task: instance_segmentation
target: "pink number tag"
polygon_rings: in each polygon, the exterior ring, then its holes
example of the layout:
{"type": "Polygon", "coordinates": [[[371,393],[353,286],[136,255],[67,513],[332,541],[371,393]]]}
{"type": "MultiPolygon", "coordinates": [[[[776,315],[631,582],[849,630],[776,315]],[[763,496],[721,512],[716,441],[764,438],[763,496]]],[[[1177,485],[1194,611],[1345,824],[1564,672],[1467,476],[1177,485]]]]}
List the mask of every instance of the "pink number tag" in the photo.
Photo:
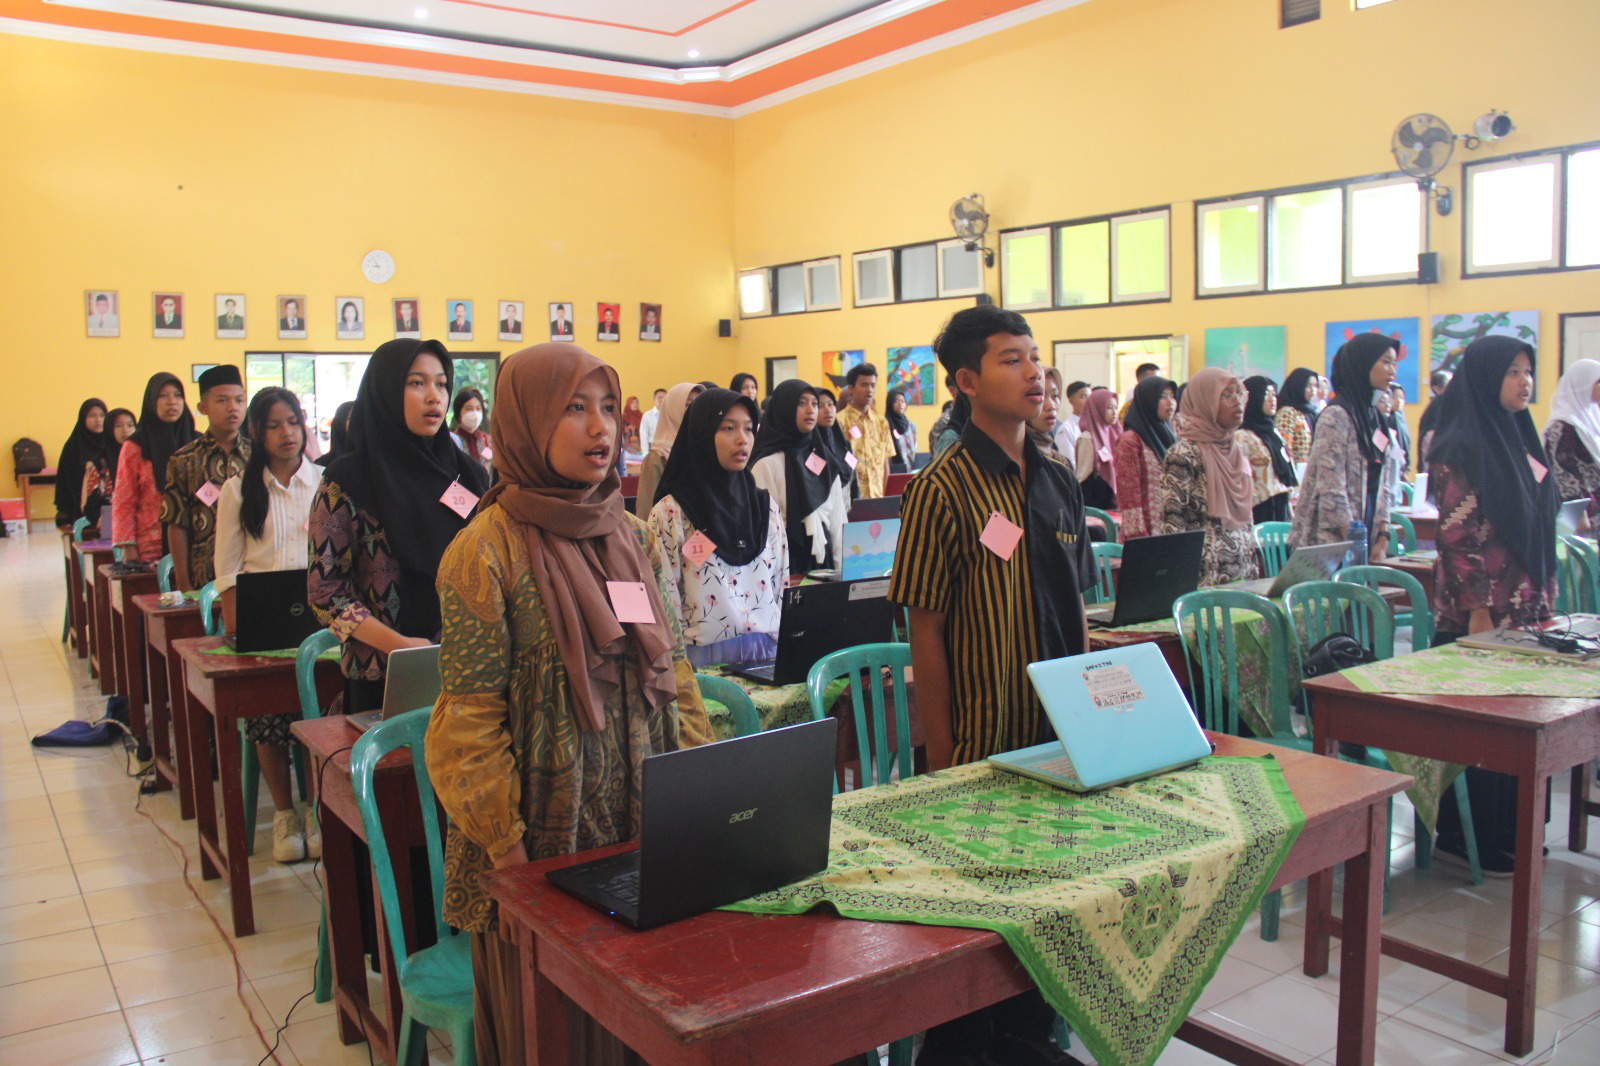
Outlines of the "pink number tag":
{"type": "Polygon", "coordinates": [[[208,480],[201,485],[194,495],[207,507],[213,506],[220,496],[220,490],[214,483],[208,480]]]}
{"type": "Polygon", "coordinates": [[[1375,429],[1371,438],[1374,445],[1380,453],[1386,451],[1389,443],[1389,439],[1382,429],[1375,429]]]}
{"type": "Polygon", "coordinates": [[[643,583],[629,582],[607,581],[607,588],[617,620],[622,623],[650,624],[656,620],[648,592],[643,583]]]}
{"type": "Polygon", "coordinates": [[[858,462],[853,452],[847,451],[845,454],[845,461],[852,471],[857,468],[858,462]]]}
{"type": "Polygon", "coordinates": [[[715,551],[717,545],[701,532],[696,532],[683,546],[682,551],[684,555],[693,566],[697,568],[703,566],[711,554],[715,551]]]}
{"type": "Polygon", "coordinates": [[[1097,453],[1098,458],[1102,461],[1108,462],[1112,460],[1113,456],[1110,447],[1101,447],[1097,453]]]}
{"type": "Polygon", "coordinates": [[[862,436],[862,432],[859,426],[853,425],[848,428],[848,436],[853,440],[860,439],[862,436]]]}
{"type": "Polygon", "coordinates": [[[1548,472],[1548,468],[1535,457],[1530,454],[1527,459],[1537,483],[1542,483],[1548,472]]]}
{"type": "Polygon", "coordinates": [[[482,451],[482,457],[486,460],[492,461],[493,457],[493,450],[491,446],[486,445],[482,451]]]}
{"type": "Polygon", "coordinates": [[[979,538],[981,544],[1000,558],[1009,561],[1023,533],[1022,529],[997,512],[993,512],[979,538]]]}
{"type": "Polygon", "coordinates": [[[469,517],[473,509],[478,504],[478,497],[455,480],[449,485],[439,501],[463,518],[469,517]]]}
{"type": "Polygon", "coordinates": [[[815,475],[820,475],[826,467],[826,460],[818,453],[814,451],[805,462],[805,468],[815,475]]]}

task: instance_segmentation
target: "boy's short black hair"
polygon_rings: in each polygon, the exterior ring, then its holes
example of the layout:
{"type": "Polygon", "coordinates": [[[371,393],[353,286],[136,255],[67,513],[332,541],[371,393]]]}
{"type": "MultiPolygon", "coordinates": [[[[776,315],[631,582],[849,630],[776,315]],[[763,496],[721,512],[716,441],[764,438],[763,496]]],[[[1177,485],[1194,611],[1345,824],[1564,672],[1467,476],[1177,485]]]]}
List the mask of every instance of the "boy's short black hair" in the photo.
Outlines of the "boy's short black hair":
{"type": "Polygon", "coordinates": [[[1151,362],[1146,362],[1137,367],[1135,373],[1136,380],[1143,377],[1147,372],[1152,373],[1158,373],[1160,369],[1159,365],[1151,362]]]}
{"type": "Polygon", "coordinates": [[[1081,390],[1088,390],[1090,387],[1089,383],[1079,380],[1071,383],[1067,386],[1066,394],[1068,398],[1076,394],[1081,390]]]}
{"type": "Polygon", "coordinates": [[[992,305],[980,305],[963,309],[950,317],[932,344],[940,363],[950,375],[963,368],[979,372],[989,337],[999,333],[1021,336],[1032,336],[1032,329],[1021,314],[992,305]]]}
{"type": "Polygon", "coordinates": [[[854,386],[860,377],[878,377],[878,369],[871,363],[864,362],[851,368],[846,375],[846,385],[850,387],[854,386]]]}

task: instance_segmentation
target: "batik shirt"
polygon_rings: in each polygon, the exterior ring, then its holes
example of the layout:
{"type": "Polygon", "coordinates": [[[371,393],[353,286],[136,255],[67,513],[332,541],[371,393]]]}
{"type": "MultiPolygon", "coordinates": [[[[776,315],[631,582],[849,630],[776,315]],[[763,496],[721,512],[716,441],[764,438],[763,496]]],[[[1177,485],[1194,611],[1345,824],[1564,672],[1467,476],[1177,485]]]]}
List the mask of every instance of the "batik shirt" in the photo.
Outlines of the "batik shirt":
{"type": "Polygon", "coordinates": [[[160,523],[185,531],[188,539],[188,573],[192,587],[199,588],[214,579],[214,547],[216,532],[216,501],[222,487],[230,478],[242,474],[249,457],[249,445],[242,435],[236,438],[232,448],[223,448],[209,432],[172,453],[167,468],[167,484],[162,498],[160,523]],[[198,495],[207,483],[218,492],[207,502],[198,495]]]}
{"type": "Polygon", "coordinates": [[[1125,432],[1114,448],[1114,467],[1117,481],[1121,531],[1125,540],[1160,533],[1161,507],[1160,483],[1162,468],[1153,451],[1136,432],[1125,432]]]}
{"type": "Polygon", "coordinates": [[[875,409],[869,408],[863,413],[846,404],[838,413],[837,420],[858,462],[856,472],[863,498],[885,496],[887,465],[894,452],[891,432],[887,419],[875,409]]]}
{"type": "Polygon", "coordinates": [[[1161,534],[1199,531],[1205,532],[1199,583],[1202,588],[1260,577],[1260,568],[1254,532],[1250,524],[1235,530],[1225,529],[1222,521],[1208,513],[1208,487],[1199,446],[1194,441],[1180,440],[1169,448],[1164,461],[1160,486],[1162,505],[1161,534]]]}
{"type": "Polygon", "coordinates": [[[1496,534],[1489,516],[1483,515],[1475,489],[1448,465],[1436,462],[1430,465],[1430,492],[1436,492],[1439,515],[1436,536],[1438,557],[1434,565],[1434,607],[1437,632],[1467,633],[1472,611],[1486,608],[1495,627],[1508,622],[1521,625],[1548,617],[1556,598],[1556,579],[1553,573],[1542,589],[1534,584],[1523,563],[1496,534]]]}
{"type": "Polygon", "coordinates": [[[1584,498],[1589,500],[1587,511],[1592,526],[1600,524],[1600,461],[1589,453],[1578,433],[1567,423],[1555,420],[1545,429],[1544,440],[1546,454],[1550,459],[1560,498],[1562,501],[1584,498]]]}
{"type": "Polygon", "coordinates": [[[312,505],[308,526],[309,543],[308,602],[320,621],[342,641],[342,669],[346,678],[377,681],[386,675],[386,655],[354,638],[354,631],[369,616],[392,628],[397,627],[400,609],[400,567],[377,516],[357,506],[335,481],[325,475],[312,505]]]}

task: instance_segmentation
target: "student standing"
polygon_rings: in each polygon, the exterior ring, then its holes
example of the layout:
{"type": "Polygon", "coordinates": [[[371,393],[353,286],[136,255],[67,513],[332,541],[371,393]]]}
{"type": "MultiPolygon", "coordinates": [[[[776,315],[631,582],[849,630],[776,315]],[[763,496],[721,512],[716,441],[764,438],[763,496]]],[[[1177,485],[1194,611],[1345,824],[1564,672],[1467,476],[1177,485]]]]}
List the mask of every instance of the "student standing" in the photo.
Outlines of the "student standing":
{"type": "Polygon", "coordinates": [[[242,472],[249,457],[249,444],[239,432],[246,408],[245,392],[238,367],[223,364],[204,371],[199,380],[200,397],[199,410],[208,420],[207,432],[174,453],[169,461],[160,518],[167,531],[169,549],[173,559],[173,588],[183,591],[197,590],[212,580],[217,500],[224,482],[242,472]]]}
{"type": "Polygon", "coordinates": [[[848,489],[850,472],[847,465],[835,458],[816,430],[818,403],[816,391],[806,382],[794,379],[779,384],[773,391],[767,417],[761,422],[749,466],[756,485],[769,493],[783,517],[789,549],[789,572],[802,574],[813,569],[836,567],[849,507],[848,489]]]}
{"type": "Polygon", "coordinates": [[[1075,470],[1085,504],[1105,510],[1117,509],[1114,457],[1115,447],[1123,432],[1117,418],[1117,395],[1106,388],[1095,388],[1090,393],[1079,421],[1081,432],[1074,446],[1075,470]]]}
{"type": "Polygon", "coordinates": [[[700,383],[682,382],[672,387],[665,397],[658,422],[647,454],[641,465],[634,514],[642,520],[647,518],[656,500],[658,483],[665,466],[689,403],[704,390],[700,383]]]}
{"type": "Polygon", "coordinates": [[[1125,431],[1116,444],[1114,452],[1121,530],[1124,540],[1157,534],[1160,530],[1162,510],[1160,485],[1163,463],[1168,451],[1177,440],[1170,422],[1177,406],[1175,387],[1171,380],[1152,374],[1139,382],[1134,391],[1126,418],[1125,431]]]}
{"type": "Polygon", "coordinates": [[[493,452],[490,434],[482,427],[487,415],[486,404],[480,390],[471,387],[458,390],[453,405],[453,417],[450,429],[451,441],[473,459],[483,465],[486,471],[492,473],[493,452]]]}
{"type": "Polygon", "coordinates": [[[1545,426],[1543,443],[1550,460],[1561,500],[1585,499],[1589,501],[1586,510],[1590,527],[1600,526],[1600,361],[1584,359],[1572,363],[1563,375],[1552,400],[1550,417],[1545,426]]]}
{"type": "Polygon", "coordinates": [[[105,450],[107,407],[103,401],[92,397],[81,404],[75,424],[60,452],[56,466],[55,495],[55,523],[57,527],[68,531],[82,514],[82,486],[86,467],[105,450]]]}
{"type": "Polygon", "coordinates": [[[314,460],[316,465],[326,468],[336,459],[349,450],[349,423],[355,405],[353,401],[346,401],[338,405],[330,424],[330,443],[328,452],[314,460]]]}
{"type": "Polygon", "coordinates": [[[885,416],[890,428],[892,450],[889,469],[891,473],[911,473],[915,465],[917,430],[906,414],[907,400],[903,389],[893,388],[886,393],[885,416]]]}
{"type": "Polygon", "coordinates": [[[346,713],[355,713],[380,707],[388,653],[434,643],[440,630],[440,611],[435,579],[443,550],[467,522],[466,513],[447,503],[463,488],[474,502],[489,486],[483,467],[452,444],[442,432],[453,388],[453,364],[445,347],[437,340],[395,339],[380,346],[371,357],[359,388],[352,417],[353,448],[329,466],[314,500],[309,525],[308,601],[319,619],[342,641],[342,668],[346,681],[346,713]]]}
{"type": "Polygon", "coordinates": [[[758,381],[754,375],[744,371],[735,375],[728,389],[743,396],[758,404],[759,399],[758,392],[758,381]]]}
{"type": "Polygon", "coordinates": [[[1087,404],[1091,389],[1088,383],[1081,381],[1073,381],[1067,385],[1065,394],[1068,410],[1060,419],[1058,424],[1056,449],[1061,455],[1075,457],[1077,441],[1081,433],[1081,417],[1087,404]]]}
{"type": "Polygon", "coordinates": [[[1044,402],[1038,415],[1028,421],[1028,429],[1030,438],[1043,454],[1056,461],[1064,464],[1068,463],[1067,458],[1055,449],[1055,431],[1059,422],[1059,413],[1062,400],[1062,375],[1056,367],[1045,367],[1045,389],[1044,402]]]}
{"type": "Polygon", "coordinates": [[[137,429],[137,418],[128,408],[113,409],[107,416],[100,450],[87,457],[81,481],[80,495],[81,515],[100,528],[101,539],[114,540],[112,512],[106,509],[111,503],[121,446],[137,429]]]}
{"type": "MultiPolygon", "coordinates": [[[[640,830],[640,770],[646,757],[709,741],[710,729],[671,605],[660,544],[623,508],[613,454],[620,444],[616,371],[573,344],[543,344],[511,355],[500,372],[493,432],[500,480],[482,501],[473,520],[446,551],[437,576],[445,622],[440,666],[444,685],[429,722],[425,756],[440,802],[448,816],[443,918],[471,935],[477,1060],[485,1066],[520,1064],[526,1058],[521,958],[501,936],[495,908],[479,881],[487,870],[633,840],[640,830]],[[648,620],[620,621],[606,582],[642,583],[648,620]]],[[[585,1017],[573,1027],[575,1062],[636,1060],[615,1038],[585,1017]]]]}
{"type": "MultiPolygon", "coordinates": [[[[818,412],[815,432],[818,443],[827,451],[834,462],[835,470],[847,474],[847,494],[852,501],[861,496],[861,487],[855,472],[854,454],[838,422],[839,402],[832,391],[824,387],[817,387],[818,412]]],[[[771,395],[769,394],[762,411],[762,419],[770,414],[771,395]]]]}
{"type": "Polygon", "coordinates": [[[1290,492],[1299,483],[1284,442],[1277,431],[1275,422],[1278,400],[1277,384],[1265,376],[1255,375],[1244,380],[1247,398],[1240,436],[1251,466],[1253,517],[1255,522],[1288,521],[1290,513],[1290,492]]]}
{"type": "Polygon", "coordinates": [[[1428,406],[1424,410],[1419,420],[1417,440],[1418,448],[1418,471],[1426,470],[1428,461],[1428,449],[1431,437],[1435,430],[1439,411],[1437,400],[1443,393],[1452,379],[1452,374],[1446,370],[1435,371],[1430,377],[1429,386],[1430,393],[1428,406]]]}
{"type": "Polygon", "coordinates": [[[958,395],[953,402],[945,427],[937,436],[932,449],[933,456],[937,457],[960,440],[970,420],[972,408],[970,399],[963,393],[958,395]]]}
{"type": "Polygon", "coordinates": [[[119,453],[113,498],[113,520],[118,546],[133,549],[136,560],[153,564],[166,552],[166,528],[161,521],[162,497],[167,485],[168,461],[175,452],[196,438],[193,418],[186,404],[183,382],[173,374],[160,371],[148,380],[135,433],[124,442],[119,453]]]}
{"type": "Polygon", "coordinates": [[[1393,382],[1389,389],[1390,410],[1388,416],[1392,431],[1391,435],[1396,444],[1393,450],[1397,453],[1399,474],[1403,479],[1410,470],[1411,460],[1412,436],[1406,414],[1406,394],[1403,386],[1397,382],[1393,382]]]}
{"type": "MultiPolygon", "coordinates": [[[[217,502],[214,566],[225,631],[230,638],[237,632],[235,590],[239,574],[306,569],[308,561],[307,530],[312,504],[322,477],[322,469],[305,457],[306,434],[304,415],[297,397],[287,389],[271,386],[258,391],[246,412],[251,455],[242,473],[225,481],[217,502]]],[[[244,734],[256,747],[260,769],[274,805],[273,858],[283,864],[321,856],[321,840],[314,821],[305,822],[296,808],[290,777],[290,725],[301,717],[297,712],[243,719],[244,734]]]]}
{"type": "Polygon", "coordinates": [[[668,393],[666,389],[659,388],[654,391],[652,407],[642,415],[640,426],[640,453],[647,455],[651,449],[652,443],[668,393]]]}
{"type": "Polygon", "coordinates": [[[1248,456],[1236,433],[1244,418],[1246,389],[1236,376],[1219,367],[1208,367],[1196,373],[1187,383],[1180,405],[1181,419],[1176,430],[1177,441],[1166,453],[1160,485],[1163,534],[1197,531],[1205,532],[1199,585],[1209,587],[1258,577],[1260,568],[1252,520],[1252,480],[1248,456]]]}
{"type": "MultiPolygon", "coordinates": [[[[1429,455],[1430,491],[1439,508],[1434,575],[1435,646],[1506,624],[1536,624],[1549,618],[1555,601],[1557,568],[1555,520],[1559,499],[1550,463],[1527,409],[1532,397],[1536,353],[1525,341],[1491,335],[1472,342],[1463,353],[1457,374],[1437,402],[1440,413],[1429,455]]],[[[1468,768],[1469,792],[1481,866],[1486,874],[1508,876],[1512,871],[1516,837],[1517,783],[1514,777],[1468,768]]],[[[1442,855],[1464,863],[1464,835],[1453,803],[1440,804],[1437,847],[1442,855]]]]}
{"type": "Polygon", "coordinates": [[[862,363],[850,369],[845,377],[849,391],[847,404],[839,414],[839,423],[857,459],[856,476],[860,482],[862,497],[880,497],[885,494],[890,461],[894,451],[889,424],[886,418],[873,408],[878,375],[874,364],[862,363]]]}
{"type": "Polygon", "coordinates": [[[1356,335],[1336,352],[1332,369],[1333,400],[1317,416],[1311,455],[1294,512],[1290,543],[1296,547],[1345,541],[1353,521],[1361,521],[1367,532],[1370,562],[1380,563],[1386,558],[1393,475],[1385,457],[1393,442],[1376,409],[1373,396],[1378,389],[1387,390],[1396,372],[1397,341],[1370,331],[1356,335]]]}
{"type": "Polygon", "coordinates": [[[748,469],[755,442],[756,409],[753,399],[730,390],[705,391],[691,404],[659,485],[659,497],[647,523],[663,549],[663,566],[673,610],[682,620],[686,655],[694,667],[773,659],[789,562],[788,543],[782,513],[771,495],[757,486],[748,469]]]}
{"type": "Polygon", "coordinates": [[[1309,462],[1316,416],[1312,401],[1318,387],[1318,376],[1313,370],[1301,367],[1290,372],[1278,394],[1278,408],[1274,420],[1276,430],[1282,440],[1291,463],[1303,465],[1309,462]]]}

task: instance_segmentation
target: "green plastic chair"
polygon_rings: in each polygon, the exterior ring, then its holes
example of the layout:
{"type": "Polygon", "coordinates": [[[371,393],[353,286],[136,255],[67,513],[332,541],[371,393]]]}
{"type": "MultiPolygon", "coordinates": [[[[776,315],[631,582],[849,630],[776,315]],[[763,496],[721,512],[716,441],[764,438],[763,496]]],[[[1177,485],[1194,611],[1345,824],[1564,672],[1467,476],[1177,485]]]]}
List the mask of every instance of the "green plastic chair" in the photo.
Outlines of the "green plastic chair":
{"type": "Polygon", "coordinates": [[[1403,480],[1398,482],[1398,492],[1401,504],[1408,507],[1413,504],[1415,496],[1415,487],[1414,483],[1403,480]]]}
{"type": "Polygon", "coordinates": [[[72,525],[72,540],[76,543],[80,543],[84,542],[85,536],[85,530],[89,527],[89,522],[87,518],[81,517],[72,525]]]}
{"type": "Polygon", "coordinates": [[[451,931],[442,916],[444,860],[438,811],[424,755],[424,739],[432,707],[422,707],[372,726],[354,745],[351,774],[354,793],[361,814],[400,989],[403,1008],[398,1027],[397,1063],[401,1066],[420,1066],[427,1061],[427,1027],[449,1032],[453,1057],[458,1066],[476,1066],[470,935],[451,931]],[[374,775],[380,759],[399,747],[410,747],[430,875],[437,943],[412,953],[408,952],[395,879],[374,786],[374,775]]]}
{"type": "Polygon", "coordinates": [[[694,676],[702,697],[719,703],[727,708],[733,721],[735,737],[747,737],[761,732],[759,716],[749,696],[738,684],[727,678],[710,674],[696,673],[694,676]]]}
{"type": "Polygon", "coordinates": [[[214,581],[207,583],[200,589],[198,599],[199,612],[204,626],[204,631],[207,636],[216,636],[221,628],[220,607],[215,606],[218,595],[214,581]]]}
{"type": "MultiPolygon", "coordinates": [[[[296,658],[296,673],[302,718],[314,718],[322,716],[317,700],[312,670],[318,656],[338,643],[338,639],[325,629],[309,635],[300,645],[296,658]]],[[[245,818],[246,855],[254,855],[260,776],[259,759],[253,743],[248,740],[243,722],[239,722],[239,736],[243,811],[245,818]]],[[[304,749],[297,744],[290,749],[302,801],[308,797],[309,772],[304,749]]],[[[205,610],[205,589],[201,593],[203,614],[205,610]]],[[[213,582],[205,587],[212,588],[213,582]]]]}
{"type": "Polygon", "coordinates": [[[1110,560],[1114,558],[1121,558],[1123,554],[1123,545],[1113,542],[1094,542],[1091,546],[1097,566],[1097,579],[1094,587],[1083,595],[1086,604],[1102,604],[1114,601],[1116,593],[1116,585],[1110,560]]]}
{"type": "Polygon", "coordinates": [[[1391,557],[1402,557],[1416,550],[1418,545],[1418,538],[1413,524],[1407,516],[1396,511],[1391,511],[1389,516],[1391,524],[1391,533],[1387,547],[1387,555],[1391,557]]]}
{"type": "Polygon", "coordinates": [[[912,664],[909,643],[876,643],[844,649],[824,657],[811,668],[806,682],[813,720],[821,720],[829,712],[824,698],[828,684],[842,677],[849,677],[861,776],[859,788],[889,782],[893,770],[903,779],[913,776],[912,749],[910,742],[909,703],[905,672],[912,664]],[[896,750],[876,741],[886,736],[886,710],[882,684],[878,680],[884,667],[891,671],[896,750]],[[870,692],[871,728],[867,720],[868,702],[863,699],[863,686],[870,692]],[[858,682],[862,672],[867,672],[868,684],[864,686],[858,682]]]}
{"type": "Polygon", "coordinates": [[[1397,568],[1366,564],[1341,568],[1334,576],[1335,581],[1358,584],[1379,591],[1383,585],[1397,586],[1407,593],[1410,610],[1393,614],[1396,628],[1410,626],[1412,631],[1412,646],[1415,651],[1431,647],[1434,633],[1433,617],[1430,604],[1420,582],[1410,574],[1397,568]]]}
{"type": "Polygon", "coordinates": [[[1556,610],[1566,613],[1595,613],[1600,607],[1600,558],[1595,547],[1584,539],[1572,534],[1561,534],[1558,556],[1558,590],[1556,610]]]}
{"type": "Polygon", "coordinates": [[[166,554],[158,562],[155,570],[160,593],[167,593],[172,591],[172,578],[174,567],[172,555],[166,554]]]}
{"type": "Polygon", "coordinates": [[[1120,531],[1118,523],[1110,514],[1099,508],[1084,506],[1085,518],[1097,518],[1104,524],[1109,542],[1120,542],[1120,531]]]}
{"type": "MultiPolygon", "coordinates": [[[[339,644],[338,638],[327,629],[321,629],[307,637],[298,648],[296,656],[296,677],[302,720],[314,720],[322,716],[314,675],[315,663],[323,653],[339,644]]],[[[314,1001],[318,1003],[328,1002],[332,997],[332,975],[329,960],[326,903],[324,899],[318,933],[318,954],[314,971],[314,1001]]],[[[296,744],[294,754],[303,794],[309,777],[303,748],[296,744]]],[[[248,775],[245,788],[253,800],[259,775],[248,775]]],[[[242,749],[248,748],[252,759],[256,758],[253,746],[245,742],[241,732],[242,749]]],[[[252,802],[246,809],[253,826],[255,807],[252,802]]],[[[316,807],[308,807],[308,818],[317,819],[316,807]]],[[[253,844],[253,831],[248,835],[253,844]]]]}
{"type": "Polygon", "coordinates": [[[1254,524],[1254,529],[1263,569],[1263,577],[1276,577],[1286,562],[1291,550],[1288,541],[1293,526],[1290,522],[1271,521],[1254,524]]]}

